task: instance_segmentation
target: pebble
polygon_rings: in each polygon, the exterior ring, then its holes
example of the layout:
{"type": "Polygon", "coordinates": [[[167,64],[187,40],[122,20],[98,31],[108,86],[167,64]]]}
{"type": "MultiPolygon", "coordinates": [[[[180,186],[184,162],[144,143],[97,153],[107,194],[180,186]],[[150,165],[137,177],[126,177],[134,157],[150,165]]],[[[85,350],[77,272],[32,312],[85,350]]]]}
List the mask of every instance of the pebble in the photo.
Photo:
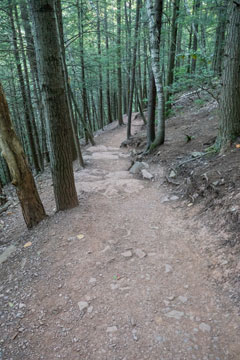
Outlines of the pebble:
{"type": "Polygon", "coordinates": [[[135,329],[133,329],[132,332],[133,339],[136,341],[138,341],[137,330],[135,329]]]}
{"type": "Polygon", "coordinates": [[[169,312],[164,315],[171,318],[176,318],[174,319],[180,320],[181,318],[184,314],[184,312],[182,312],[175,310],[173,310],[169,312]]]}
{"type": "Polygon", "coordinates": [[[93,309],[93,306],[89,306],[87,310],[88,313],[92,313],[93,309]]]}
{"type": "Polygon", "coordinates": [[[84,301],[80,301],[79,303],[78,301],[78,304],[80,311],[86,310],[88,307],[88,302],[84,301]]]}
{"type": "Polygon", "coordinates": [[[168,273],[172,271],[173,269],[171,265],[167,264],[165,266],[165,273],[168,273]]]}
{"type": "Polygon", "coordinates": [[[117,326],[110,326],[112,327],[107,327],[107,333],[113,333],[117,331],[117,329],[118,331],[117,326]]]}
{"type": "Polygon", "coordinates": [[[20,303],[19,305],[19,309],[25,308],[27,306],[23,303],[20,303]]]}
{"type": "Polygon", "coordinates": [[[146,257],[147,254],[142,250],[140,249],[136,249],[135,252],[136,256],[137,256],[141,259],[145,257],[146,257]]]}
{"type": "Polygon", "coordinates": [[[204,332],[210,332],[211,331],[211,327],[207,324],[206,323],[202,323],[199,325],[199,329],[204,332]]]}
{"type": "Polygon", "coordinates": [[[186,303],[188,300],[188,298],[184,296],[179,296],[178,299],[180,301],[183,303],[186,303]]]}
{"type": "Polygon", "coordinates": [[[145,169],[142,169],[141,172],[143,179],[152,180],[154,177],[152,174],[145,169]]]}
{"type": "Polygon", "coordinates": [[[90,278],[89,283],[90,284],[95,284],[96,282],[96,278],[90,278]]]}
{"type": "Polygon", "coordinates": [[[133,255],[131,250],[127,250],[129,251],[126,251],[120,254],[124,257],[127,258],[133,257],[131,256],[133,255]]]}

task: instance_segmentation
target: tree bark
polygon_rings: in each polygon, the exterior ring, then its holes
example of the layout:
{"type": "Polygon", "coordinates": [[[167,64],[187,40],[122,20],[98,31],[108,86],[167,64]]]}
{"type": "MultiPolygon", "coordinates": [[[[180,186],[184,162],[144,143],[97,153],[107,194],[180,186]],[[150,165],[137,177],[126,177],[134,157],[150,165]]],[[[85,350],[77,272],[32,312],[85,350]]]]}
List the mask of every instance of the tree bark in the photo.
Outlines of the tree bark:
{"type": "Polygon", "coordinates": [[[122,73],[121,68],[122,64],[121,59],[121,0],[117,0],[117,67],[118,87],[118,123],[120,126],[123,125],[122,105],[122,73]]]}
{"type": "Polygon", "coordinates": [[[38,70],[42,95],[43,95],[44,106],[47,120],[47,129],[50,147],[50,162],[54,188],[54,192],[57,210],[63,210],[74,207],[78,205],[78,199],[75,186],[72,163],[72,155],[69,151],[70,142],[69,139],[69,130],[68,125],[70,121],[66,95],[65,92],[63,71],[61,59],[61,53],[58,36],[56,14],[54,10],[55,0],[29,0],[31,7],[31,13],[33,24],[36,48],[38,70]]]}
{"type": "Polygon", "coordinates": [[[156,87],[153,72],[151,71],[149,82],[149,86],[148,103],[148,113],[147,132],[147,150],[149,150],[152,143],[154,142],[155,138],[155,120],[156,100],[156,87]]]}
{"type": "Polygon", "coordinates": [[[37,190],[34,179],[27,163],[26,157],[24,153],[21,145],[18,139],[11,123],[8,106],[5,97],[1,84],[0,85],[0,147],[2,151],[2,154],[7,162],[12,178],[12,184],[16,187],[17,193],[21,206],[24,219],[28,228],[31,228],[36,225],[46,217],[46,214],[38,193],[37,190]]]}
{"type": "Polygon", "coordinates": [[[129,102],[128,115],[127,134],[127,138],[128,140],[131,136],[131,125],[132,109],[133,103],[134,87],[135,83],[136,67],[137,46],[138,42],[138,30],[139,26],[140,10],[140,6],[141,0],[137,0],[136,9],[136,17],[135,28],[134,41],[133,56],[132,65],[131,82],[130,91],[129,102]]]}
{"type": "Polygon", "coordinates": [[[154,142],[150,145],[150,150],[152,150],[156,147],[164,143],[165,135],[165,128],[164,105],[164,101],[162,81],[161,77],[160,62],[160,46],[161,34],[162,20],[163,4],[163,0],[156,0],[155,7],[153,4],[153,0],[147,0],[146,3],[149,22],[150,48],[152,65],[152,69],[154,76],[156,87],[158,103],[158,120],[157,131],[156,136],[154,142]]]}
{"type": "Polygon", "coordinates": [[[178,24],[177,22],[179,14],[180,0],[174,0],[173,5],[173,12],[171,30],[171,44],[170,49],[169,64],[168,68],[167,85],[168,88],[166,96],[166,110],[167,116],[171,110],[172,104],[171,96],[172,96],[171,86],[172,86],[174,78],[174,74],[175,58],[177,42],[178,24]]]}
{"type": "Polygon", "coordinates": [[[229,5],[230,9],[230,17],[226,41],[225,52],[225,58],[222,79],[222,89],[219,106],[220,116],[219,131],[216,143],[217,148],[223,150],[231,144],[240,134],[240,0],[236,1],[231,1],[229,5]]]}

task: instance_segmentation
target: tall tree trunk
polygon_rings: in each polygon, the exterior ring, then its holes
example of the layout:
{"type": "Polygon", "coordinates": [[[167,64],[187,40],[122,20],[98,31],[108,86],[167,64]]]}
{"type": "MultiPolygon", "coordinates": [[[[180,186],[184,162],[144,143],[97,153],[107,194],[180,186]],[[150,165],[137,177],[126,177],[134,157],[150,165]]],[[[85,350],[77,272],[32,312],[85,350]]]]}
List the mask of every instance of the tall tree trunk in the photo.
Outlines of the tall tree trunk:
{"type": "Polygon", "coordinates": [[[61,4],[60,0],[56,0],[56,7],[57,23],[58,33],[59,43],[61,54],[61,59],[62,63],[64,80],[65,90],[67,100],[69,115],[71,126],[71,130],[75,147],[75,149],[77,153],[77,157],[79,164],[80,167],[85,167],[80,146],[79,140],[77,136],[77,130],[75,121],[74,116],[72,103],[71,98],[69,80],[68,74],[68,70],[66,64],[65,50],[64,43],[63,25],[62,14],[61,4]]]}
{"type": "Polygon", "coordinates": [[[135,83],[136,65],[137,48],[138,40],[139,18],[140,18],[140,8],[141,0],[137,0],[136,9],[136,16],[135,29],[134,40],[133,57],[132,64],[131,83],[129,100],[128,117],[127,134],[127,138],[128,140],[131,136],[131,125],[132,109],[133,103],[134,87],[135,83]]]}
{"type": "Polygon", "coordinates": [[[152,70],[151,70],[149,82],[149,86],[148,103],[148,113],[147,132],[147,150],[149,150],[152,143],[154,142],[155,138],[155,120],[156,100],[156,87],[154,77],[152,70]]]}
{"type": "Polygon", "coordinates": [[[34,140],[32,128],[30,111],[28,105],[27,95],[21,63],[19,51],[17,41],[17,35],[14,22],[13,11],[13,7],[12,0],[8,0],[9,6],[9,14],[12,32],[13,38],[14,54],[17,66],[17,69],[19,80],[23,102],[25,121],[26,129],[29,142],[29,152],[31,155],[32,161],[34,165],[36,172],[40,172],[41,170],[40,166],[38,161],[37,152],[34,140]]]}
{"type": "Polygon", "coordinates": [[[98,52],[99,60],[98,58],[99,64],[98,66],[99,70],[99,107],[100,125],[101,129],[103,129],[104,125],[103,112],[103,84],[102,73],[101,54],[101,38],[100,19],[100,11],[99,0],[97,0],[96,4],[97,8],[97,42],[98,52]]]}
{"type": "Polygon", "coordinates": [[[110,88],[110,76],[109,65],[110,67],[109,60],[109,45],[108,26],[108,19],[107,2],[108,1],[104,0],[104,21],[105,39],[106,49],[107,63],[106,78],[106,82],[107,90],[106,88],[107,105],[108,123],[111,123],[112,121],[111,103],[110,88]]]}
{"type": "Polygon", "coordinates": [[[121,0],[117,0],[117,67],[118,87],[118,123],[120,126],[123,125],[122,106],[122,75],[121,68],[122,64],[121,57],[121,5],[122,1],[121,0]]]}
{"type": "Polygon", "coordinates": [[[149,22],[150,48],[152,65],[152,69],[154,76],[156,87],[158,103],[158,120],[157,131],[156,136],[154,142],[150,145],[150,150],[152,150],[156,147],[164,143],[165,135],[165,128],[164,105],[164,101],[162,81],[161,77],[160,62],[160,44],[161,36],[162,20],[163,4],[163,0],[156,0],[155,6],[153,3],[153,0],[147,0],[146,3],[149,22]]]}
{"type": "Polygon", "coordinates": [[[18,13],[16,5],[14,5],[14,11],[15,17],[18,33],[20,48],[21,53],[22,57],[24,73],[25,75],[26,91],[28,108],[30,113],[32,130],[34,141],[38,159],[38,164],[42,172],[44,168],[43,159],[40,146],[39,137],[38,131],[36,123],[35,116],[32,103],[32,99],[30,87],[30,83],[27,65],[26,55],[25,54],[23,41],[21,29],[19,19],[18,13]]]}
{"type": "Polygon", "coordinates": [[[192,49],[193,51],[191,69],[191,73],[193,73],[193,75],[196,71],[197,55],[198,43],[198,35],[199,27],[198,23],[199,21],[197,18],[199,12],[200,4],[201,4],[200,0],[194,0],[193,13],[195,17],[195,21],[194,21],[192,26],[193,28],[193,44],[192,49]]]}
{"type": "Polygon", "coordinates": [[[214,51],[213,64],[213,69],[215,74],[219,76],[221,76],[222,70],[222,65],[224,53],[225,34],[227,22],[227,10],[228,0],[223,0],[218,12],[218,23],[216,29],[215,47],[214,51]]]}
{"type": "Polygon", "coordinates": [[[223,70],[222,81],[223,84],[222,89],[219,107],[220,115],[219,132],[216,143],[217,148],[223,150],[231,144],[240,134],[240,1],[231,1],[229,5],[230,9],[230,17],[225,49],[225,58],[223,70]]]}
{"type": "Polygon", "coordinates": [[[172,106],[171,96],[172,96],[171,86],[172,86],[174,78],[174,70],[175,62],[176,48],[177,40],[178,26],[178,22],[177,22],[179,14],[180,0],[174,0],[173,3],[173,12],[171,30],[171,44],[170,49],[169,64],[168,69],[167,84],[168,90],[166,96],[166,112],[168,115],[170,111],[172,106]]]}
{"type": "Polygon", "coordinates": [[[31,7],[31,13],[35,38],[38,68],[41,89],[43,96],[45,111],[47,119],[49,142],[51,150],[50,153],[50,159],[56,205],[57,210],[62,210],[74,207],[78,205],[78,199],[75,186],[73,172],[71,153],[69,153],[69,144],[70,146],[68,126],[70,122],[67,101],[64,85],[64,80],[61,59],[61,53],[58,36],[56,15],[54,10],[55,0],[29,0],[31,7]]]}
{"type": "Polygon", "coordinates": [[[5,97],[1,84],[0,85],[0,147],[2,151],[2,154],[6,160],[12,177],[12,184],[16,187],[17,193],[22,209],[24,219],[28,228],[31,228],[36,225],[46,217],[46,214],[38,193],[37,190],[34,179],[27,163],[26,157],[24,153],[21,145],[13,129],[10,118],[8,106],[5,97]]]}

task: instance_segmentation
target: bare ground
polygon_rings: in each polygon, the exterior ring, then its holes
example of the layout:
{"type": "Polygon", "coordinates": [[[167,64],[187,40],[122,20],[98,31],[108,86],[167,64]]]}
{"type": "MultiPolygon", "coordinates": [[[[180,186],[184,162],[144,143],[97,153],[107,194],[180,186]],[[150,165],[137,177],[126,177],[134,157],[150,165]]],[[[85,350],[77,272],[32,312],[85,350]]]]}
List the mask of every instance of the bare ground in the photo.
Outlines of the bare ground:
{"type": "MultiPolygon", "coordinates": [[[[46,173],[38,179],[38,184],[45,207],[51,216],[32,231],[26,231],[17,205],[1,216],[1,241],[5,250],[9,248],[10,243],[15,246],[11,255],[1,265],[0,308],[1,324],[1,346],[0,359],[9,360],[68,359],[75,360],[156,360],[238,360],[240,356],[239,331],[240,327],[238,310],[222,287],[215,283],[213,273],[214,252],[221,236],[196,216],[202,205],[188,206],[190,202],[173,198],[165,181],[165,168],[152,160],[149,169],[155,173],[155,181],[151,182],[129,174],[130,159],[128,149],[118,149],[125,136],[126,127],[109,130],[97,137],[98,146],[85,151],[87,169],[74,172],[81,206],[67,212],[54,213],[54,205],[50,174],[46,173]],[[23,248],[28,241],[32,242],[31,246],[23,248]]],[[[135,132],[139,132],[142,124],[138,119],[134,121],[135,132]]],[[[224,263],[224,257],[218,250],[217,257],[224,263]]]]}

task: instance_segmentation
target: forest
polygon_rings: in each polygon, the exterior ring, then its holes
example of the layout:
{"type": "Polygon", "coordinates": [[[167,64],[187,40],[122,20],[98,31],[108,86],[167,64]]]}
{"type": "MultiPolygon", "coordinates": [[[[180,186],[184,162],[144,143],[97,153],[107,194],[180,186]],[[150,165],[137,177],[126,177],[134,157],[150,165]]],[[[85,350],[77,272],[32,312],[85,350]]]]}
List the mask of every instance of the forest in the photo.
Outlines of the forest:
{"type": "MultiPolygon", "coordinates": [[[[240,350],[235,330],[239,328],[238,311],[240,295],[239,288],[239,254],[240,179],[238,173],[240,142],[240,0],[0,0],[0,244],[1,250],[0,261],[2,272],[3,309],[0,313],[10,335],[1,341],[11,347],[3,353],[0,345],[0,359],[40,359],[136,359],[138,352],[147,349],[141,359],[159,359],[158,355],[161,350],[164,359],[239,359],[240,350]],[[80,309],[80,319],[94,318],[95,300],[101,293],[102,301],[97,313],[101,318],[105,303],[110,314],[107,325],[104,319],[98,320],[96,327],[107,326],[108,341],[97,333],[96,340],[90,324],[86,319],[86,334],[80,325],[73,325],[74,331],[64,330],[74,349],[67,342],[60,344],[58,335],[50,341],[44,332],[44,342],[38,345],[35,313],[18,317],[20,304],[25,312],[26,293],[44,294],[50,298],[43,308],[37,303],[43,323],[49,307],[52,311],[48,325],[54,334],[58,311],[64,328],[71,327],[68,321],[73,321],[76,309],[68,308],[69,319],[63,319],[62,310],[63,304],[54,299],[55,282],[65,283],[80,309]],[[176,290],[164,292],[165,309],[155,322],[160,329],[161,335],[156,335],[151,348],[148,336],[145,344],[140,342],[148,327],[147,305],[141,309],[147,321],[142,327],[133,319],[144,321],[138,313],[129,317],[132,345],[125,338],[121,314],[127,314],[120,299],[136,274],[136,261],[145,261],[145,265],[139,264],[144,279],[134,295],[125,295],[133,314],[140,295],[146,302],[151,287],[155,290],[154,266],[165,266],[165,277],[175,271],[179,263],[185,264],[169,285],[163,274],[162,286],[176,290]],[[182,280],[206,289],[190,305],[188,311],[201,321],[194,327],[197,345],[184,349],[190,338],[180,331],[191,332],[185,310],[178,310],[196,295],[177,294],[182,280]],[[94,292],[103,278],[107,281],[109,271],[113,273],[111,291],[119,288],[121,296],[115,299],[104,293],[106,282],[95,298],[87,294],[88,280],[94,292]],[[74,271],[81,271],[83,280],[77,291],[87,296],[78,303],[74,290],[77,281],[66,266],[64,258],[77,265],[77,253],[84,261],[74,271]],[[168,241],[168,230],[172,235],[164,258],[157,258],[150,268],[150,246],[157,257],[160,236],[168,241]],[[220,306],[213,286],[204,280],[207,276],[222,287],[220,306]],[[22,261],[27,262],[39,280],[39,291],[22,261]],[[202,319],[204,312],[216,314],[215,325],[202,319]],[[155,233],[148,241],[135,245],[143,233],[148,238],[148,230],[155,233]],[[108,255],[113,248],[125,263],[114,266],[117,254],[108,255]],[[118,307],[116,315],[120,325],[111,320],[115,300],[118,307]],[[16,294],[16,302],[3,292],[8,288],[16,294]],[[216,323],[227,327],[228,337],[221,333],[216,323]],[[19,339],[20,350],[14,350],[10,342],[19,339]],[[178,325],[165,324],[165,317],[177,320],[178,325]],[[202,262],[198,263],[194,252],[198,246],[202,262]],[[111,240],[115,235],[123,240],[121,245],[111,240]],[[86,335],[91,338],[90,344],[81,344],[86,335]],[[211,348],[206,336],[213,331],[211,348]],[[214,299],[206,310],[205,305],[210,296],[214,299]],[[231,322],[222,316],[224,306],[231,322]],[[21,337],[28,329],[26,345],[21,337]],[[178,232],[181,238],[183,252],[178,244],[178,232]],[[197,276],[189,264],[195,262],[197,276]],[[47,253],[45,267],[41,252],[47,253]],[[174,330],[179,332],[174,347],[174,330]],[[53,272],[53,279],[45,275],[47,271],[53,272]],[[86,260],[93,252],[96,260],[86,260]],[[184,322],[183,329],[178,329],[179,322],[184,322]],[[121,330],[119,343],[115,335],[121,330]],[[183,280],[186,271],[190,280],[183,280]],[[168,329],[166,334],[162,334],[165,325],[168,329]],[[128,352],[123,351],[124,346],[130,347],[128,352]],[[213,343],[218,333],[220,340],[213,343]],[[101,251],[97,239],[104,247],[101,251]],[[83,248],[76,242],[83,241],[83,248]],[[164,264],[172,260],[174,265],[164,264]]],[[[155,316],[152,307],[148,316],[155,316]]]]}

